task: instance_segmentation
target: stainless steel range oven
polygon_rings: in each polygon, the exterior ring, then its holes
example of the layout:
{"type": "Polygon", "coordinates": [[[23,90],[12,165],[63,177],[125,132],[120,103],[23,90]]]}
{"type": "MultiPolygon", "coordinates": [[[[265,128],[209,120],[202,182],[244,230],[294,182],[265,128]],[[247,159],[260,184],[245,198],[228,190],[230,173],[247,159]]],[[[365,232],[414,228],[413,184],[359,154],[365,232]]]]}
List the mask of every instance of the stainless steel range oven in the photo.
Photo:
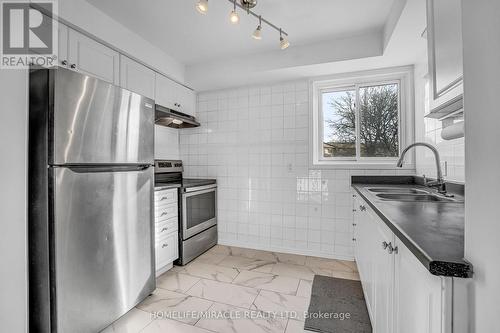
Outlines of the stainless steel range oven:
{"type": "Polygon", "coordinates": [[[217,224],[217,184],[210,184],[212,185],[197,186],[184,188],[182,195],[182,226],[183,238],[187,239],[217,224]]]}
{"type": "Polygon", "coordinates": [[[217,244],[217,185],[215,179],[186,179],[182,177],[182,161],[157,161],[155,163],[155,186],[161,186],[177,184],[180,188],[179,195],[179,213],[180,217],[179,222],[179,258],[174,264],[184,265],[217,244]]]}

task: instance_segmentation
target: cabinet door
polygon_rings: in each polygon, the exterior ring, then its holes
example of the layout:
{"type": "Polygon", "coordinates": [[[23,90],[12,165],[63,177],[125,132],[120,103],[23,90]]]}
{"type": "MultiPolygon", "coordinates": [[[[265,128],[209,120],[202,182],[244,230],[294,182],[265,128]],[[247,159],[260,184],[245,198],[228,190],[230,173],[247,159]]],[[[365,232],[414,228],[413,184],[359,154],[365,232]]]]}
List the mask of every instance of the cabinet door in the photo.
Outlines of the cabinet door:
{"type": "Polygon", "coordinates": [[[125,56],[120,55],[120,85],[124,88],[153,99],[155,98],[155,72],[143,65],[125,56]]]}
{"type": "Polygon", "coordinates": [[[415,333],[449,333],[442,330],[442,299],[441,295],[442,283],[441,277],[431,275],[427,269],[417,259],[408,249],[406,246],[397,240],[398,253],[395,256],[395,291],[394,332],[415,333]]]}
{"type": "Polygon", "coordinates": [[[178,258],[178,232],[173,232],[160,239],[157,239],[155,243],[156,253],[156,271],[171,263],[178,258]]]}
{"type": "Polygon", "coordinates": [[[111,83],[118,85],[119,83],[119,53],[94,40],[89,38],[78,32],[72,29],[69,29],[68,48],[68,56],[71,69],[90,75],[111,83]]]}
{"type": "Polygon", "coordinates": [[[156,73],[156,80],[155,99],[156,103],[160,105],[174,110],[178,110],[176,98],[176,91],[177,87],[175,82],[160,74],[156,73]]]}
{"type": "Polygon", "coordinates": [[[392,333],[393,311],[393,290],[394,268],[394,252],[390,253],[389,249],[395,246],[394,235],[386,225],[377,216],[369,215],[376,226],[375,231],[372,237],[376,240],[373,248],[375,260],[374,271],[374,284],[375,291],[374,320],[375,332],[392,333]],[[390,247],[385,248],[384,242],[388,243],[390,247]]]}
{"type": "Polygon", "coordinates": [[[375,262],[373,247],[373,234],[373,224],[367,213],[367,206],[361,198],[355,198],[355,216],[354,218],[357,230],[356,237],[356,260],[368,310],[371,319],[374,320],[374,283],[373,273],[375,262]]]}
{"type": "Polygon", "coordinates": [[[462,77],[463,75],[463,58],[461,18],[461,0],[427,0],[427,31],[430,79],[430,86],[431,90],[430,95],[430,110],[434,109],[459,96],[463,93],[462,77]]]}
{"type": "Polygon", "coordinates": [[[66,67],[68,64],[68,40],[69,28],[65,25],[59,22],[58,25],[58,65],[66,67]]]}
{"type": "Polygon", "coordinates": [[[196,104],[196,96],[195,92],[181,85],[177,85],[177,96],[179,107],[178,105],[179,111],[189,115],[195,116],[196,104]]]}
{"type": "MultiPolygon", "coordinates": [[[[59,22],[57,22],[58,32],[58,53],[57,64],[53,64],[56,65],[66,67],[68,63],[68,30],[69,28],[65,25],[59,22]]],[[[44,14],[44,21],[45,19],[53,21],[51,20],[53,19],[44,14]]]]}

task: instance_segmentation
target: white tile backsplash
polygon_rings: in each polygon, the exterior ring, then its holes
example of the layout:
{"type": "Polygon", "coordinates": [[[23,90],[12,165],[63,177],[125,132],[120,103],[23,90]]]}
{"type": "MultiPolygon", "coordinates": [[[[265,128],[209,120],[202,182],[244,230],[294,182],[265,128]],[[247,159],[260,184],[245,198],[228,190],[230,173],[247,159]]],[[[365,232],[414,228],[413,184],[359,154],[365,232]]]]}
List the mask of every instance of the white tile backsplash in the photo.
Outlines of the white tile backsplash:
{"type": "Polygon", "coordinates": [[[185,129],[180,132],[180,151],[185,167],[185,176],[196,177],[215,177],[218,182],[218,214],[219,242],[223,244],[339,258],[353,258],[352,235],[352,209],[350,181],[352,175],[373,174],[396,174],[396,170],[360,170],[324,169],[318,170],[309,168],[309,97],[307,80],[267,86],[243,88],[205,93],[199,93],[198,118],[202,127],[191,129],[185,129]]]}
{"type": "MultiPolygon", "coordinates": [[[[438,120],[424,117],[429,111],[429,88],[426,77],[427,71],[426,63],[415,66],[415,97],[416,141],[423,141],[433,145],[437,148],[440,154],[443,172],[445,179],[458,182],[465,182],[465,157],[464,138],[449,140],[444,140],[441,138],[442,122],[438,120]]],[[[417,148],[416,157],[416,171],[418,175],[425,175],[432,178],[436,178],[436,167],[433,153],[429,150],[424,148],[417,148]]]]}
{"type": "Polygon", "coordinates": [[[172,128],[156,125],[155,126],[155,134],[154,155],[155,159],[180,159],[179,142],[179,130],[172,128]]]}

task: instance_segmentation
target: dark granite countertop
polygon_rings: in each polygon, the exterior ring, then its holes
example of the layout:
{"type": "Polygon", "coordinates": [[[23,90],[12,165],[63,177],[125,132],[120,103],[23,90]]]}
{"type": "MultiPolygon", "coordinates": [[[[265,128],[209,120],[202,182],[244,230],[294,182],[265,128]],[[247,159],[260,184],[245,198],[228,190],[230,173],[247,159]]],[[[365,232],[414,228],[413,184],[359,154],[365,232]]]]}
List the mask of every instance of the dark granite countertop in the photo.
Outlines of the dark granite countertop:
{"type": "Polygon", "coordinates": [[[352,176],[352,186],[392,231],[432,274],[437,275],[467,278],[472,276],[472,265],[464,259],[464,207],[463,186],[450,184],[449,191],[455,194],[455,202],[408,202],[383,200],[379,198],[372,192],[368,191],[368,188],[379,187],[405,187],[430,189],[422,186],[422,179],[418,177],[396,176],[352,176]]]}

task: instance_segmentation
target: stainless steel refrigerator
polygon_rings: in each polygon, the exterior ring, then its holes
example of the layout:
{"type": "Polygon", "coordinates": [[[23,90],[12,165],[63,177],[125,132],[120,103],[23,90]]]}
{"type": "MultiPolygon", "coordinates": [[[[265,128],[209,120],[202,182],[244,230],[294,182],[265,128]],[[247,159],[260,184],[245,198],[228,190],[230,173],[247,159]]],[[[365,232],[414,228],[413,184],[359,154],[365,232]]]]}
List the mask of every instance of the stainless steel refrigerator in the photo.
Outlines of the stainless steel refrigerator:
{"type": "Polygon", "coordinates": [[[154,101],[100,80],[65,69],[40,69],[29,72],[29,210],[28,215],[30,332],[98,332],[125,313],[150,294],[155,287],[153,207],[154,170],[152,166],[154,161],[154,101]]]}

